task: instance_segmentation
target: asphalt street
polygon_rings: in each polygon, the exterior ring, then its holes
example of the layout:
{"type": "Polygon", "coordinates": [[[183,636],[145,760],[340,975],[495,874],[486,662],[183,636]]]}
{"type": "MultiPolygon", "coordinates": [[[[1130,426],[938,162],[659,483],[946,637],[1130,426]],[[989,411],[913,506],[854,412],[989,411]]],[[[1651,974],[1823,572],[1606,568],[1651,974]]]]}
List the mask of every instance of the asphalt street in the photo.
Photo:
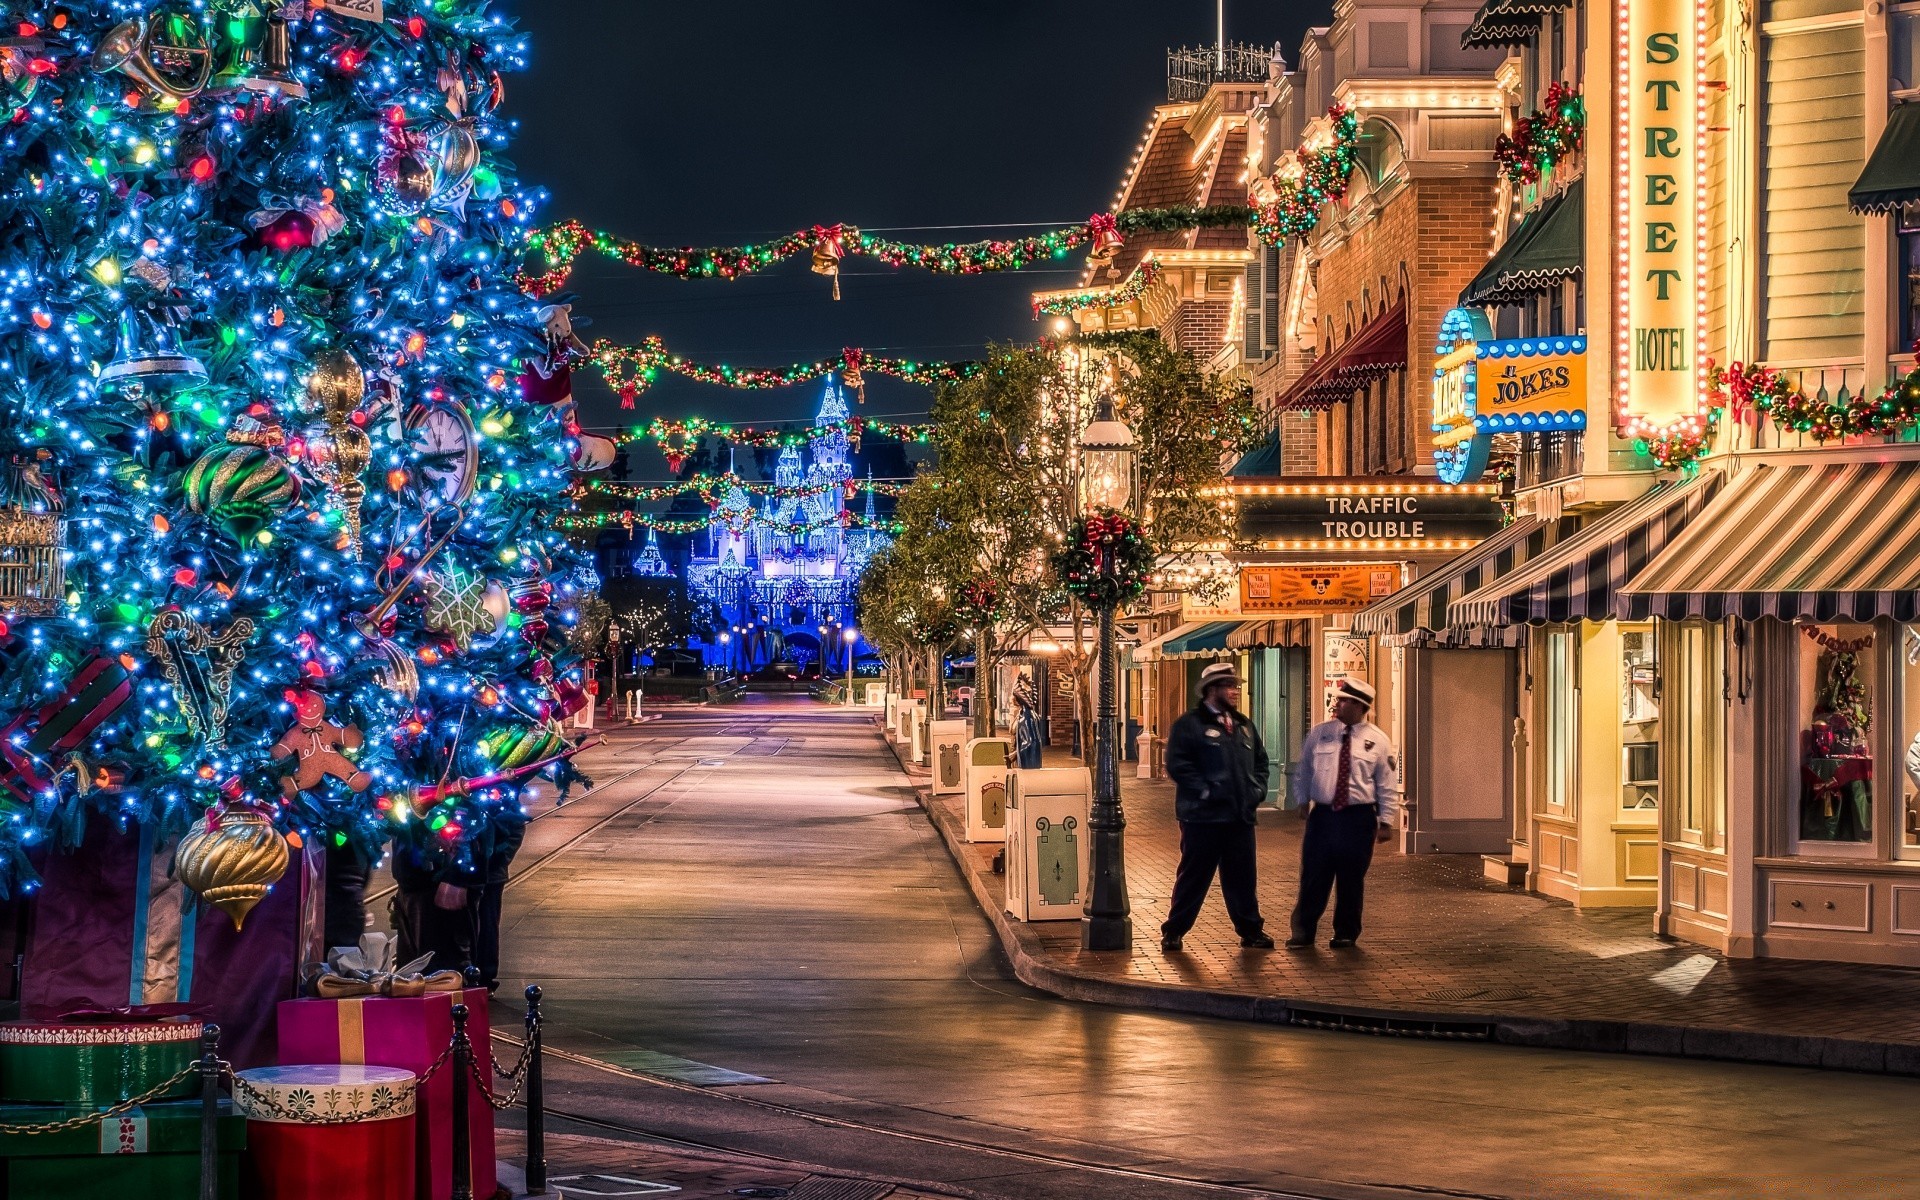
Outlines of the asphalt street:
{"type": "Polygon", "coordinates": [[[1293,1195],[1337,1198],[1440,1194],[1500,1197],[1920,1196],[1920,1161],[1910,1127],[1920,1081],[1842,1073],[1359,1036],[1079,1005],[1019,985],[868,715],[752,696],[733,708],[682,710],[613,735],[588,765],[602,786],[534,823],[506,900],[502,1001],[535,981],[545,989],[551,1062],[548,1101],[582,1133],[665,1137],[996,1197],[1293,1195]]]}

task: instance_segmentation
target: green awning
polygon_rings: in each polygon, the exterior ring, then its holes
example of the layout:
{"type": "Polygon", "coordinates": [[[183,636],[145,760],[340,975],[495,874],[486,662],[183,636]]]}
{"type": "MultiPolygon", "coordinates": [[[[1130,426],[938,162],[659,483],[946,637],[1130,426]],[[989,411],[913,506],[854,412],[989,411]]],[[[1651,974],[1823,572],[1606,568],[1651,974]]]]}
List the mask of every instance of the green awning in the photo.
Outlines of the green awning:
{"type": "Polygon", "coordinates": [[[1850,207],[1856,212],[1866,214],[1883,214],[1908,203],[1920,201],[1920,103],[1907,103],[1894,107],[1879,141],[1860,176],[1849,192],[1850,207]]]}
{"type": "Polygon", "coordinates": [[[1208,622],[1163,643],[1160,648],[1161,658],[1178,659],[1227,656],[1227,636],[1241,624],[1237,621],[1208,622]]]}
{"type": "Polygon", "coordinates": [[[1272,477],[1281,475],[1281,459],[1280,432],[1277,424],[1269,436],[1245,454],[1227,474],[1231,477],[1272,477]]]}
{"type": "Polygon", "coordinates": [[[1584,180],[1579,180],[1528,215],[1459,297],[1461,307],[1481,307],[1515,303],[1546,290],[1582,271],[1584,240],[1584,180]]]}
{"type": "Polygon", "coordinates": [[[1472,22],[1462,36],[1462,47],[1476,49],[1530,45],[1540,30],[1543,15],[1570,7],[1572,0],[1486,0],[1476,13],[1472,22]]]}

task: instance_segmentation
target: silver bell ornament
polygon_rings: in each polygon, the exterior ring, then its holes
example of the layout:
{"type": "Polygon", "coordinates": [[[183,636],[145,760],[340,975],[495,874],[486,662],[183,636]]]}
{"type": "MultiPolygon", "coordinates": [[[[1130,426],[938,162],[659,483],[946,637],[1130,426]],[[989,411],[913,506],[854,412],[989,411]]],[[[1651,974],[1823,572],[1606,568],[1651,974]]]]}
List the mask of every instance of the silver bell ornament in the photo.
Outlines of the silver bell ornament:
{"type": "Polygon", "coordinates": [[[118,333],[115,357],[101,369],[99,379],[104,384],[192,384],[206,380],[209,375],[204,364],[178,347],[171,320],[165,316],[154,318],[124,307],[117,318],[118,333]]]}
{"type": "Polygon", "coordinates": [[[435,187],[435,172],[425,150],[408,147],[390,147],[382,153],[376,168],[372,191],[376,203],[385,211],[398,216],[414,216],[425,210],[433,198],[435,187]]]}

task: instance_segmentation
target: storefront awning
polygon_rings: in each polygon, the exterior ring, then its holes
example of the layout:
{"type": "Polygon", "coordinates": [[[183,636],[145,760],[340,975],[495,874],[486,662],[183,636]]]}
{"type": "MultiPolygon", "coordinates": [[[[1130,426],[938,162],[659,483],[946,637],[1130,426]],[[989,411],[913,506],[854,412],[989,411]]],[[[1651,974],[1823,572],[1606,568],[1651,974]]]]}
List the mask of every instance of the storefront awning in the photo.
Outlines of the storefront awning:
{"type": "Polygon", "coordinates": [[[1584,231],[1584,180],[1579,180],[1529,214],[1459,296],[1461,307],[1481,307],[1513,303],[1544,291],[1581,272],[1583,261],[1584,231]]]}
{"type": "Polygon", "coordinates": [[[1531,43],[1539,31],[1543,14],[1570,7],[1571,0],[1485,0],[1462,37],[1463,48],[1473,49],[1526,45],[1531,43]]]}
{"type": "Polygon", "coordinates": [[[1353,393],[1392,372],[1406,369],[1408,358],[1408,324],[1404,300],[1375,317],[1343,345],[1320,358],[1290,386],[1277,403],[1279,411],[1324,409],[1349,398],[1353,393]]]}
{"type": "Polygon", "coordinates": [[[1238,650],[1310,646],[1312,639],[1311,620],[1304,618],[1274,618],[1274,619],[1241,622],[1227,637],[1226,644],[1229,649],[1238,650]]]}
{"type": "Polygon", "coordinates": [[[1698,515],[1723,480],[1720,471],[1710,468],[1687,480],[1658,484],[1652,491],[1595,519],[1566,540],[1503,577],[1460,597],[1451,607],[1450,620],[1453,624],[1491,626],[1645,618],[1645,606],[1625,605],[1620,591],[1698,515]]]}
{"type": "Polygon", "coordinates": [[[1281,474],[1281,457],[1280,432],[1277,425],[1266,438],[1249,450],[1227,474],[1231,477],[1273,477],[1281,474]]]}
{"type": "Polygon", "coordinates": [[[1632,604],[1668,619],[1727,617],[1865,621],[1880,616],[1908,622],[1920,616],[1920,462],[1836,462],[1790,465],[1757,464],[1744,471],[1624,590],[1632,604]]]}
{"type": "Polygon", "coordinates": [[[1136,665],[1160,660],[1227,656],[1226,636],[1238,625],[1239,621],[1186,622],[1185,623],[1133,649],[1131,658],[1136,665]]]}
{"type": "Polygon", "coordinates": [[[1506,636],[1507,626],[1491,642],[1475,627],[1452,626],[1450,607],[1455,600],[1507,574],[1543,553],[1572,522],[1544,522],[1526,515],[1480,545],[1415,581],[1412,585],[1356,614],[1351,625],[1355,633],[1385,637],[1398,644],[1506,645],[1518,638],[1506,636]]]}
{"type": "Polygon", "coordinates": [[[1920,102],[1910,102],[1895,107],[1874,151],[1860,176],[1849,192],[1849,204],[1853,211],[1870,214],[1882,214],[1908,203],[1920,201],[1920,102]]]}

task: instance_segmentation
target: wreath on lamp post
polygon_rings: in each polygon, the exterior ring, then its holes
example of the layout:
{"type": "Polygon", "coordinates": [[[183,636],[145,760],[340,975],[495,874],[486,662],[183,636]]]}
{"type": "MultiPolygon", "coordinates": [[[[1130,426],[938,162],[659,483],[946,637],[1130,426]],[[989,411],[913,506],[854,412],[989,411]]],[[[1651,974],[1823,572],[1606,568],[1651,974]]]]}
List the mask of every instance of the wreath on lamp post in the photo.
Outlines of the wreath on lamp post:
{"type": "Polygon", "coordinates": [[[1054,567],[1068,592],[1093,608],[1118,608],[1145,590],[1156,556],[1133,519],[1115,510],[1101,509],[1084,516],[1071,530],[1066,544],[1054,557],[1054,567]]]}
{"type": "Polygon", "coordinates": [[[970,580],[960,588],[954,606],[956,616],[962,625],[975,630],[990,627],[1000,616],[1001,599],[998,583],[984,575],[970,580]]]}

